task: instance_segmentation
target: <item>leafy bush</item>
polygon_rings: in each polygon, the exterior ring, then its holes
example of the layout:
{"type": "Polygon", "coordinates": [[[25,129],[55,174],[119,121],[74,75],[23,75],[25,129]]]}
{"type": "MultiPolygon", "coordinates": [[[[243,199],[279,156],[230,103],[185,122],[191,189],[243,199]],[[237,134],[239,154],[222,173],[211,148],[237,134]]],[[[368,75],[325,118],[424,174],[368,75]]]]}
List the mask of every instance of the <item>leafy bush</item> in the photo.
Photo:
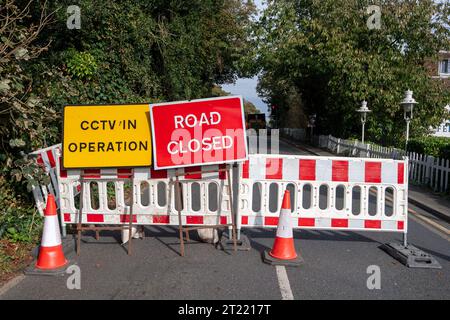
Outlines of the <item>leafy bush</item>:
{"type": "Polygon", "coordinates": [[[45,176],[42,169],[31,159],[25,155],[31,151],[44,146],[58,135],[57,116],[54,110],[44,103],[40,94],[34,87],[34,77],[26,66],[34,62],[40,54],[48,49],[48,42],[38,42],[36,39],[41,30],[50,22],[51,16],[46,14],[46,10],[38,5],[41,18],[33,23],[30,13],[31,2],[24,7],[12,1],[8,1],[6,6],[0,5],[0,25],[2,32],[0,39],[0,187],[0,238],[6,238],[8,243],[17,242],[33,243],[39,237],[41,220],[37,214],[30,191],[33,185],[44,182],[41,178],[45,176]]]}
{"type": "Polygon", "coordinates": [[[38,237],[41,229],[42,219],[37,213],[33,204],[29,204],[23,199],[27,197],[20,196],[13,188],[11,183],[7,181],[4,177],[0,176],[0,203],[2,204],[0,208],[0,238],[5,238],[12,242],[34,242],[38,237]]]}
{"type": "Polygon", "coordinates": [[[417,153],[430,155],[436,157],[450,159],[450,139],[443,137],[434,137],[430,136],[428,137],[416,138],[409,141],[408,144],[408,151],[417,153]]]}
{"type": "Polygon", "coordinates": [[[80,79],[91,79],[97,70],[97,64],[93,56],[88,52],[71,52],[67,61],[67,66],[69,74],[80,79]]]}

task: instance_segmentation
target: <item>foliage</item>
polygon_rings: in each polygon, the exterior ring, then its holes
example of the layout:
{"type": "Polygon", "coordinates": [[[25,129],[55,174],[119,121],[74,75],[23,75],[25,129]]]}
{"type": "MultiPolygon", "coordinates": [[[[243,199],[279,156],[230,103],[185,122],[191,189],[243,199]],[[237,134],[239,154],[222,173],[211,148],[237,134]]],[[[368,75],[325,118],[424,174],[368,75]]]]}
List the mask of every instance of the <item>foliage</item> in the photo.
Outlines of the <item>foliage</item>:
{"type": "Polygon", "coordinates": [[[247,39],[250,20],[255,11],[254,3],[241,0],[196,0],[187,2],[183,0],[164,1],[160,0],[115,1],[80,0],[75,3],[81,10],[81,29],[68,29],[66,23],[68,17],[67,7],[74,4],[71,0],[40,1],[22,0],[0,0],[0,159],[2,183],[0,194],[2,235],[13,241],[32,241],[28,228],[35,213],[33,201],[29,189],[39,183],[48,183],[48,177],[28,154],[32,151],[60,142],[62,109],[65,104],[81,104],[134,103],[210,97],[212,86],[235,80],[241,72],[242,58],[250,49],[247,39]]]}
{"type": "Polygon", "coordinates": [[[245,114],[257,114],[262,112],[258,109],[256,107],[253,103],[249,101],[244,99],[244,110],[245,114]]]}
{"type": "Polygon", "coordinates": [[[24,150],[30,150],[44,144],[46,139],[57,131],[48,127],[55,115],[54,111],[42,103],[42,99],[33,92],[33,80],[31,75],[25,70],[24,65],[27,61],[35,58],[48,47],[33,44],[37,35],[48,22],[50,18],[43,10],[38,24],[31,24],[28,5],[21,10],[9,0],[4,5],[0,6],[0,32],[1,36],[0,53],[0,129],[1,139],[0,160],[3,165],[1,170],[7,170],[15,166],[14,160],[23,158],[24,150]]]}
{"type": "Polygon", "coordinates": [[[419,136],[427,132],[429,126],[437,127],[444,118],[444,107],[450,99],[450,93],[441,82],[431,78],[425,65],[428,59],[436,59],[439,50],[448,50],[450,30],[446,27],[450,10],[450,3],[429,0],[419,1],[375,1],[371,3],[360,0],[280,0],[270,1],[254,31],[254,72],[260,72],[258,90],[268,104],[273,106],[271,118],[281,126],[286,122],[285,115],[292,106],[290,97],[299,93],[305,115],[317,114],[317,132],[345,137],[358,133],[360,129],[359,115],[355,111],[363,100],[367,100],[369,108],[373,111],[369,116],[366,126],[368,138],[386,145],[401,143],[405,130],[402,110],[399,104],[408,88],[414,91],[414,96],[419,103],[411,126],[412,136],[419,136]],[[370,15],[366,11],[369,4],[378,4],[381,8],[381,28],[369,30],[366,24],[370,15]]]}
{"type": "Polygon", "coordinates": [[[92,79],[97,69],[97,65],[95,60],[93,56],[88,52],[73,52],[69,57],[66,64],[67,66],[68,72],[72,77],[76,77],[80,79],[92,79]]]}
{"type": "Polygon", "coordinates": [[[408,141],[408,151],[423,154],[430,155],[434,157],[450,159],[450,138],[440,137],[425,136],[427,137],[417,138],[408,141]]]}
{"type": "Polygon", "coordinates": [[[57,134],[58,128],[51,126],[56,116],[55,112],[43,103],[42,99],[34,89],[33,76],[26,67],[27,63],[36,59],[40,54],[48,49],[47,43],[37,44],[36,40],[38,35],[50,21],[51,17],[44,8],[41,8],[37,21],[32,22],[31,11],[31,1],[20,7],[13,1],[1,1],[0,10],[0,144],[0,236],[8,239],[13,242],[32,242],[39,231],[38,227],[32,228],[35,212],[34,206],[31,201],[29,192],[34,184],[49,182],[48,178],[38,165],[26,154],[35,148],[44,146],[47,140],[57,134]]]}
{"type": "Polygon", "coordinates": [[[0,176],[0,203],[2,204],[0,210],[0,238],[6,238],[13,242],[22,241],[29,242],[35,240],[40,231],[39,225],[40,227],[41,218],[36,216],[36,212],[33,204],[28,204],[23,200],[27,196],[22,196],[15,191],[13,187],[4,177],[0,176]]]}
{"type": "Polygon", "coordinates": [[[6,282],[23,270],[33,259],[31,252],[32,248],[34,247],[34,243],[24,242],[12,242],[7,239],[0,239],[0,287],[6,282]]]}
{"type": "Polygon", "coordinates": [[[38,78],[36,85],[47,95],[49,104],[58,111],[65,104],[145,102],[192,99],[210,96],[213,85],[234,80],[239,72],[239,62],[243,54],[248,50],[246,29],[254,9],[254,5],[238,0],[224,1],[218,0],[200,1],[190,1],[188,6],[183,0],[168,1],[154,0],[146,1],[142,0],[129,2],[82,0],[77,3],[81,10],[81,30],[71,30],[66,28],[67,15],[65,9],[74,1],[61,0],[52,2],[52,10],[57,10],[55,23],[44,30],[41,37],[41,41],[52,41],[51,49],[34,68],[35,73],[41,72],[45,76],[38,78]]]}

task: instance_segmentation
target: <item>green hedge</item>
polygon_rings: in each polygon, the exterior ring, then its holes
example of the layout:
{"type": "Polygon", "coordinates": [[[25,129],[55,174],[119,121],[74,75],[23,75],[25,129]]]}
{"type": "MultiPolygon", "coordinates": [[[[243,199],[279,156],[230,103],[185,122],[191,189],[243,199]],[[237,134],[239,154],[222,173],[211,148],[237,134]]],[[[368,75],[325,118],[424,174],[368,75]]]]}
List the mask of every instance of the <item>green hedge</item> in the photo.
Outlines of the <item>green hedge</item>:
{"type": "Polygon", "coordinates": [[[408,151],[417,153],[430,155],[436,157],[450,159],[450,138],[440,137],[424,137],[420,138],[412,139],[408,142],[408,151]]]}

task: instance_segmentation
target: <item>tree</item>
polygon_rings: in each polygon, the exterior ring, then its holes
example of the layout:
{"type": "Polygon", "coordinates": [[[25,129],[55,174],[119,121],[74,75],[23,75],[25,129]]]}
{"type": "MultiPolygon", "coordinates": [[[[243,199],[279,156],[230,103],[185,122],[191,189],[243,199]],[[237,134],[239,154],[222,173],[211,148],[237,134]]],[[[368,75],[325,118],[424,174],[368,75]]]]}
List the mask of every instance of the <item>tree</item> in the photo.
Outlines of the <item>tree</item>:
{"type": "MultiPolygon", "coordinates": [[[[82,0],[77,3],[81,13],[81,29],[69,29],[66,24],[68,17],[67,8],[74,3],[69,0],[58,0],[43,4],[52,12],[52,24],[38,1],[6,1],[1,7],[3,15],[2,40],[3,50],[0,88],[2,95],[1,130],[6,133],[2,137],[15,153],[7,156],[2,152],[8,164],[33,150],[60,142],[62,106],[69,104],[80,104],[131,103],[180,100],[209,97],[214,85],[234,80],[239,73],[239,63],[242,56],[249,50],[247,30],[255,7],[251,1],[232,0],[186,1],[141,0],[129,2],[82,0]]],[[[13,171],[14,175],[20,176],[19,172],[13,171]]]]}
{"type": "Polygon", "coordinates": [[[442,121],[445,114],[443,106],[450,100],[450,94],[441,83],[431,78],[425,66],[426,60],[437,57],[438,51],[449,48],[449,30],[447,25],[450,12],[450,3],[436,3],[432,0],[416,1],[374,1],[381,9],[381,29],[369,29],[366,23],[372,13],[367,13],[368,1],[354,0],[292,0],[270,1],[254,31],[256,53],[254,63],[260,68],[259,91],[267,103],[278,105],[272,117],[278,118],[290,108],[289,93],[298,92],[301,98],[303,112],[308,115],[317,113],[317,129],[323,133],[330,133],[343,137],[360,134],[359,116],[355,112],[362,100],[367,100],[373,112],[368,119],[368,139],[387,144],[397,144],[403,139],[403,113],[399,105],[406,89],[412,89],[419,104],[412,125],[412,135],[420,135],[426,132],[429,126],[436,126],[442,121]]]}
{"type": "Polygon", "coordinates": [[[90,104],[131,103],[180,100],[210,97],[212,86],[235,80],[240,73],[242,57],[249,51],[248,30],[255,7],[251,1],[237,0],[168,0],[113,1],[81,0],[75,3],[81,9],[81,29],[67,29],[67,8],[74,4],[72,0],[55,0],[50,2],[23,0],[0,0],[0,125],[1,139],[0,160],[1,164],[0,189],[0,201],[5,209],[0,216],[0,238],[5,228],[3,221],[14,224],[18,216],[27,217],[34,211],[30,193],[24,189],[23,180],[30,188],[38,176],[37,168],[25,155],[34,150],[61,142],[62,112],[63,106],[69,104],[90,104]]]}
{"type": "Polygon", "coordinates": [[[55,113],[52,109],[47,107],[33,89],[33,77],[25,67],[28,61],[33,61],[43,52],[48,51],[48,43],[44,45],[37,44],[36,40],[41,32],[51,21],[52,15],[48,13],[44,5],[39,8],[39,18],[36,23],[31,24],[30,8],[32,1],[27,2],[23,7],[18,7],[15,1],[7,0],[0,5],[0,34],[1,38],[0,47],[0,125],[1,143],[0,160],[3,165],[1,170],[3,174],[11,171],[16,180],[21,181],[24,176],[30,180],[23,179],[28,183],[29,190],[34,181],[34,177],[38,176],[38,168],[24,158],[23,147],[28,149],[42,145],[46,139],[52,136],[57,130],[49,128],[48,125],[55,113]]]}
{"type": "Polygon", "coordinates": [[[43,91],[50,91],[49,103],[61,106],[67,103],[96,103],[141,102],[193,99],[209,96],[213,85],[233,81],[238,75],[240,58],[249,50],[246,29],[250,22],[249,18],[255,10],[253,3],[236,0],[182,1],[144,0],[127,2],[83,0],[78,3],[81,13],[81,28],[77,30],[66,29],[66,9],[74,1],[66,0],[54,1],[52,9],[57,10],[56,22],[45,30],[42,40],[52,40],[52,50],[41,60],[42,64],[34,67],[40,73],[39,66],[45,69],[52,68],[52,76],[39,78],[43,91]]]}
{"type": "Polygon", "coordinates": [[[51,22],[52,16],[46,9],[46,3],[39,7],[38,19],[31,24],[31,9],[32,1],[26,2],[20,7],[14,0],[0,1],[0,170],[0,237],[7,235],[14,241],[26,241],[32,239],[33,214],[35,210],[29,204],[29,194],[24,186],[28,186],[28,192],[38,179],[49,184],[48,178],[32,159],[28,159],[24,151],[44,144],[47,139],[57,132],[57,128],[48,127],[55,113],[52,109],[47,107],[39,96],[34,90],[33,76],[26,67],[28,61],[35,61],[37,57],[48,49],[48,43],[44,44],[37,43],[37,39],[40,33],[51,22]]]}

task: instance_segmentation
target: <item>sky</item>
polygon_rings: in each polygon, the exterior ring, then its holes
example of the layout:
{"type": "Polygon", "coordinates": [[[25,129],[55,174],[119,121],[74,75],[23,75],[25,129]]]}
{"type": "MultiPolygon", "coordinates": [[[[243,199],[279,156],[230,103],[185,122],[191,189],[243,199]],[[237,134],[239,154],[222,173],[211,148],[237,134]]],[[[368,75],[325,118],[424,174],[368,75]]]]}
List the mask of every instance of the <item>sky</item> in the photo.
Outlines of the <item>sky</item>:
{"type": "Polygon", "coordinates": [[[257,80],[257,76],[251,78],[241,78],[237,80],[235,84],[222,85],[222,89],[234,95],[242,95],[243,98],[253,103],[262,113],[266,113],[266,117],[268,114],[267,106],[258,96],[256,90],[257,80]]]}
{"type": "MultiPolygon", "coordinates": [[[[241,78],[237,80],[234,84],[230,84],[222,85],[222,89],[233,94],[238,95],[242,95],[244,99],[245,99],[253,103],[262,113],[266,113],[266,117],[269,115],[268,108],[266,104],[259,98],[256,91],[257,81],[257,76],[251,78],[241,78]]],[[[262,10],[266,6],[263,0],[253,0],[259,10],[262,10]]]]}

